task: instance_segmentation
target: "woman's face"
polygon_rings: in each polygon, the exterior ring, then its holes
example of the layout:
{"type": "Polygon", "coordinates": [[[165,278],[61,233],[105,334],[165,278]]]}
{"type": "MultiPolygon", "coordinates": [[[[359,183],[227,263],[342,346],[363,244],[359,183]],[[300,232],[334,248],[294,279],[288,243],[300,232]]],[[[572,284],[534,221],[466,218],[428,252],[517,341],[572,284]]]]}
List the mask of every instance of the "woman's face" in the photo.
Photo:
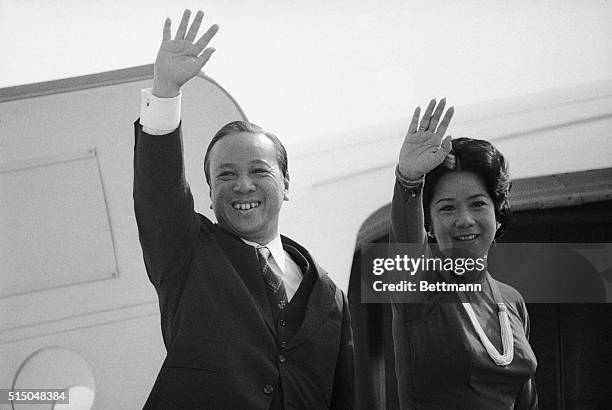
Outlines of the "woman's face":
{"type": "Polygon", "coordinates": [[[451,172],[442,176],[434,190],[430,207],[430,213],[434,235],[441,251],[446,255],[479,258],[486,256],[497,230],[494,204],[492,199],[489,195],[481,178],[473,172],[451,172]]]}

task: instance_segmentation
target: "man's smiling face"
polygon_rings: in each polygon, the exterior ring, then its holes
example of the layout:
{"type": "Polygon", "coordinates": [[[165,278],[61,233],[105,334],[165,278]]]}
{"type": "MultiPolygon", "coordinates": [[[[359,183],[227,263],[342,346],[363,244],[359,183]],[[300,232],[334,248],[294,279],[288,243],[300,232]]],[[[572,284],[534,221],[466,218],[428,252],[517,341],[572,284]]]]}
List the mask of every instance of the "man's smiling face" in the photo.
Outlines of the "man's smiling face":
{"type": "Polygon", "coordinates": [[[278,234],[278,221],[282,202],[287,199],[288,179],[284,177],[278,163],[276,149],[273,142],[262,133],[238,132],[223,137],[212,148],[210,154],[210,195],[215,215],[220,226],[241,238],[262,244],[266,244],[278,234]]]}

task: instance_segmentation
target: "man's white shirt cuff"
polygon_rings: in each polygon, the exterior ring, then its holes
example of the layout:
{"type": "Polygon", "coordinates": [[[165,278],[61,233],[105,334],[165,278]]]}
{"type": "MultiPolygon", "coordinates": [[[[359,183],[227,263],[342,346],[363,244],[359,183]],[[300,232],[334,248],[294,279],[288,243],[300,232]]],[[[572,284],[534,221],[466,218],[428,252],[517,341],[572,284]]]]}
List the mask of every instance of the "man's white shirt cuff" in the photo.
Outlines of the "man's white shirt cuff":
{"type": "Polygon", "coordinates": [[[153,95],[151,88],[141,89],[141,109],[140,122],[143,127],[143,131],[152,135],[163,135],[171,133],[178,128],[180,122],[181,106],[181,94],[175,97],[169,98],[160,98],[153,95]]]}

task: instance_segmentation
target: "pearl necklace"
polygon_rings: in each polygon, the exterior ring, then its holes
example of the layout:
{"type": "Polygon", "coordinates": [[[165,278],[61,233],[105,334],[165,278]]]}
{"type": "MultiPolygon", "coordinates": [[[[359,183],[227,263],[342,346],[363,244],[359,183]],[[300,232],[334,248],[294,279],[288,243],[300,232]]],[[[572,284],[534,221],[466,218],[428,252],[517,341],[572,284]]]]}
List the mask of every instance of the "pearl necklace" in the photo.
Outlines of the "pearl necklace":
{"type": "Polygon", "coordinates": [[[514,346],[513,335],[507,311],[507,307],[505,303],[501,302],[501,297],[497,285],[493,283],[487,274],[487,280],[491,288],[494,299],[498,306],[498,316],[500,324],[500,328],[502,344],[502,354],[495,348],[483,330],[470,303],[468,302],[466,297],[462,292],[458,292],[463,306],[470,319],[473,326],[490,358],[499,366],[507,366],[512,362],[514,353],[514,346]]]}

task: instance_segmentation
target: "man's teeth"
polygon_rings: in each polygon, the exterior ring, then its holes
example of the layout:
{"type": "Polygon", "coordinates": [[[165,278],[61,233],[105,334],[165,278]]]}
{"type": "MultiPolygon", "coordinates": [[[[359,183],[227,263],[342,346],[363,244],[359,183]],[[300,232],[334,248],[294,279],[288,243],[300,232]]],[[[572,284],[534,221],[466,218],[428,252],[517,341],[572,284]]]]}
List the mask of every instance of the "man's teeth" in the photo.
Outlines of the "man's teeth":
{"type": "Polygon", "coordinates": [[[247,210],[258,207],[260,203],[258,202],[253,202],[251,203],[235,203],[233,204],[233,208],[237,210],[247,210]]]}
{"type": "Polygon", "coordinates": [[[468,235],[464,235],[458,236],[455,238],[460,241],[464,241],[471,240],[475,239],[477,236],[476,234],[472,234],[468,235]]]}

